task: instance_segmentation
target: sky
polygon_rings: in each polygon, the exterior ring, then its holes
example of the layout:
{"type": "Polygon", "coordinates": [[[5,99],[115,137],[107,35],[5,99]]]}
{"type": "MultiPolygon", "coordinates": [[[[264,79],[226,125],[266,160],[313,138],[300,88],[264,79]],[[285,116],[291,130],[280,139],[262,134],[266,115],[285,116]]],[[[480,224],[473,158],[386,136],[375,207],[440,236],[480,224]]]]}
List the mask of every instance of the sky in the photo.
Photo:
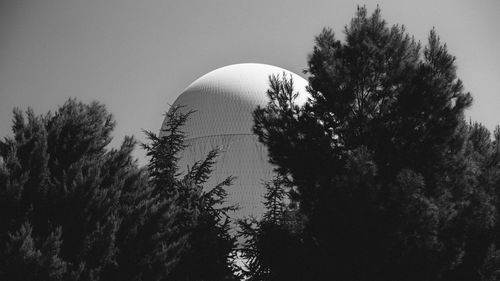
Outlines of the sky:
{"type": "MultiPolygon", "coordinates": [[[[451,54],[457,57],[458,75],[474,98],[474,104],[466,116],[493,129],[500,121],[500,0],[478,0],[362,1],[232,0],[177,0],[80,0],[0,0],[0,138],[11,135],[12,108],[26,109],[31,106],[38,115],[56,109],[72,96],[86,103],[95,100],[104,103],[117,121],[112,146],[118,146],[125,135],[133,135],[141,142],[146,141],[142,130],[159,131],[164,114],[184,88],[203,74],[226,65],[247,62],[266,63],[284,68],[301,75],[307,64],[307,56],[312,50],[315,36],[325,27],[331,27],[339,38],[343,38],[343,29],[354,15],[357,5],[366,5],[370,13],[379,5],[388,24],[404,24],[408,32],[424,44],[430,30],[434,27],[451,54]]],[[[143,165],[146,161],[143,149],[137,148],[134,154],[143,165]]]]}

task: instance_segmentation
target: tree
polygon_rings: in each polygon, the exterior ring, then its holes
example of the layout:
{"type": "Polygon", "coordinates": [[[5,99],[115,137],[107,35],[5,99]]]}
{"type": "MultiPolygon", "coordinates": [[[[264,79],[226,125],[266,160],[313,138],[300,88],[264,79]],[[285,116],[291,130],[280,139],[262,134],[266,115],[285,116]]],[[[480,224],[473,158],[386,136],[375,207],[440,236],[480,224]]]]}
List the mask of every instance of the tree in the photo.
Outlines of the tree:
{"type": "Polygon", "coordinates": [[[30,108],[24,115],[20,110],[14,110],[13,135],[0,142],[0,280],[231,280],[233,271],[229,258],[234,246],[234,239],[228,235],[228,224],[224,214],[229,207],[220,207],[225,197],[224,187],[230,184],[230,178],[207,192],[203,186],[209,175],[217,154],[214,150],[206,158],[194,164],[186,175],[180,175],[177,169],[178,154],[184,147],[184,138],[180,128],[187,117],[174,110],[164,138],[148,133],[151,143],[145,145],[151,160],[147,169],[139,168],[131,155],[135,145],[134,138],[126,137],[119,149],[107,149],[115,122],[104,106],[96,102],[86,104],[70,99],[54,113],[36,116],[30,108]]]}
{"type": "Polygon", "coordinates": [[[173,243],[167,243],[162,247],[160,252],[155,252],[153,257],[158,267],[168,273],[164,276],[169,280],[234,280],[234,273],[235,269],[232,263],[232,255],[235,250],[235,239],[229,235],[230,222],[226,212],[235,208],[231,206],[225,206],[224,201],[227,194],[224,188],[231,185],[232,178],[230,177],[213,187],[208,188],[204,186],[210,176],[218,151],[213,149],[206,158],[195,163],[184,176],[180,177],[177,164],[179,154],[185,147],[184,141],[185,137],[182,127],[191,113],[181,113],[178,107],[174,107],[167,114],[167,123],[160,136],[147,132],[150,143],[144,145],[150,160],[148,167],[151,182],[155,193],[165,200],[170,216],[158,218],[166,225],[158,237],[158,241],[177,241],[173,243]]]}
{"type": "Polygon", "coordinates": [[[264,204],[267,210],[261,220],[249,219],[240,221],[241,235],[245,242],[242,251],[242,258],[246,263],[243,269],[243,276],[245,280],[254,281],[285,280],[295,280],[304,273],[303,263],[304,264],[302,257],[306,257],[305,253],[298,253],[301,249],[302,244],[300,238],[301,233],[300,224],[300,219],[295,208],[289,204],[288,191],[289,193],[289,184],[286,178],[276,174],[272,181],[265,183],[266,191],[264,204]]]}
{"type": "Polygon", "coordinates": [[[15,108],[12,128],[14,135],[0,142],[0,157],[3,161],[0,166],[0,242],[0,280],[98,280],[108,267],[113,266],[118,252],[116,235],[120,225],[120,204],[122,191],[137,186],[142,174],[130,154],[135,144],[134,138],[126,137],[119,149],[106,150],[106,146],[111,140],[111,133],[115,125],[112,117],[101,104],[94,102],[89,105],[69,100],[54,113],[36,116],[30,108],[25,114],[15,108]]]}
{"type": "Polygon", "coordinates": [[[290,179],[293,186],[291,197],[299,206],[299,213],[304,217],[302,241],[309,254],[307,280],[484,280],[500,268],[495,254],[498,241],[498,193],[493,174],[498,173],[497,142],[490,140],[485,127],[466,123],[462,114],[472,101],[471,95],[463,90],[462,82],[456,76],[455,58],[449,54],[434,30],[430,32],[428,43],[422,51],[420,44],[407,34],[403,26],[388,26],[381,17],[379,8],[369,17],[365,7],[360,7],[351,22],[345,29],[345,41],[338,41],[331,29],[324,29],[318,36],[308,62],[310,100],[301,108],[294,103],[293,80],[273,75],[270,79],[269,104],[256,110],[254,131],[262,142],[268,146],[271,162],[277,165],[280,175],[290,179]],[[481,271],[489,261],[489,275],[481,271]]]}

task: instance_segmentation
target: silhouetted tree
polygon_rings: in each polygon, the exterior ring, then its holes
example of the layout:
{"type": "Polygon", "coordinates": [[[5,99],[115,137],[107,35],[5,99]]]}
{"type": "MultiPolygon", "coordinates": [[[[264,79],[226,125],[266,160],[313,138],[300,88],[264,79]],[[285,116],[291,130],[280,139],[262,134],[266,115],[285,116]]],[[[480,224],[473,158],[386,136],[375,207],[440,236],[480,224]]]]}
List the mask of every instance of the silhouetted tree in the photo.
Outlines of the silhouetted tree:
{"type": "Polygon", "coordinates": [[[203,160],[196,163],[183,177],[177,170],[178,155],[184,147],[184,139],[180,129],[187,117],[174,110],[165,136],[160,138],[148,132],[151,142],[145,146],[151,159],[147,169],[140,169],[131,154],[136,142],[127,136],[119,149],[107,149],[115,122],[104,106],[98,103],[85,104],[70,99],[54,113],[38,116],[30,109],[24,114],[14,109],[13,136],[0,141],[0,280],[229,280],[233,277],[229,254],[233,251],[234,241],[227,233],[228,223],[225,219],[226,208],[221,207],[225,196],[223,187],[230,184],[230,178],[207,192],[202,189],[217,155],[214,150],[203,160]]]}
{"type": "Polygon", "coordinates": [[[0,191],[0,280],[98,280],[105,270],[116,262],[117,248],[117,232],[121,223],[120,204],[123,191],[138,185],[141,173],[130,154],[135,144],[132,138],[126,137],[119,149],[106,150],[106,146],[111,140],[110,134],[115,125],[112,116],[99,103],[83,104],[70,99],[54,113],[36,116],[30,108],[24,115],[20,110],[14,110],[13,135],[0,142],[0,191]]]}
{"type": "Polygon", "coordinates": [[[299,217],[297,215],[297,210],[290,204],[288,196],[290,187],[287,179],[277,174],[271,181],[265,183],[266,191],[264,204],[267,210],[261,220],[252,218],[244,220],[240,222],[241,234],[245,243],[242,252],[242,259],[246,263],[244,267],[243,276],[245,280],[254,281],[283,280],[296,280],[304,271],[302,265],[304,256],[300,253],[301,245],[300,237],[301,233],[299,217]]]}
{"type": "Polygon", "coordinates": [[[185,147],[184,141],[185,137],[182,127],[191,113],[181,113],[178,107],[173,107],[167,115],[167,122],[160,136],[147,132],[150,143],[144,146],[150,159],[148,167],[151,182],[156,193],[166,200],[165,206],[168,206],[169,217],[163,216],[159,219],[164,222],[159,225],[167,225],[159,235],[158,241],[172,241],[172,236],[177,243],[166,243],[159,253],[155,253],[158,267],[167,273],[165,277],[170,280],[234,280],[234,266],[232,262],[232,255],[235,250],[235,239],[229,235],[230,222],[226,212],[235,208],[225,205],[224,201],[227,194],[225,188],[231,184],[231,176],[215,186],[207,189],[205,185],[209,177],[218,152],[213,149],[204,160],[194,163],[184,176],[180,177],[177,163],[179,159],[179,154],[185,147]],[[172,255],[171,251],[180,252],[172,255]],[[174,265],[171,270],[167,267],[174,265]]]}
{"type": "Polygon", "coordinates": [[[454,60],[433,30],[424,49],[399,26],[388,27],[377,8],[370,17],[362,6],[345,30],[345,41],[338,41],[331,29],[324,29],[317,37],[308,65],[310,100],[302,108],[294,103],[293,80],[276,76],[270,77],[269,104],[256,110],[254,131],[269,149],[271,162],[277,165],[279,173],[290,180],[293,187],[290,198],[299,205],[303,228],[301,237],[304,249],[297,250],[298,254],[308,253],[304,267],[307,273],[288,280],[489,280],[498,276],[498,197],[498,138],[492,142],[488,131],[481,125],[465,123],[463,113],[473,100],[456,75],[454,60]]]}

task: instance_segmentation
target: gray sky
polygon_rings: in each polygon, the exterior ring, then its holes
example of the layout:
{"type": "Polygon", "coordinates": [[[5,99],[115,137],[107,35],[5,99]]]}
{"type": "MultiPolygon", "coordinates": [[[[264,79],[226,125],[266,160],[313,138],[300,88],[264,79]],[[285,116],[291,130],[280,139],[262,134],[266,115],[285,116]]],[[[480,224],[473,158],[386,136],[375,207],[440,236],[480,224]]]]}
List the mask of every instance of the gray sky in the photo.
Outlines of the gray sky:
{"type": "MultiPolygon", "coordinates": [[[[415,1],[302,1],[218,0],[214,1],[106,0],[0,0],[0,137],[10,134],[13,107],[33,107],[36,113],[44,113],[59,106],[69,97],[76,97],[85,102],[97,100],[105,104],[118,121],[113,145],[117,145],[125,135],[132,135],[144,142],[143,129],[158,131],[165,112],[181,91],[199,76],[224,65],[245,62],[259,62],[279,66],[300,74],[306,66],[307,55],[312,49],[314,36],[325,26],[331,27],[342,38],[342,29],[353,17],[357,4],[366,4],[371,14],[377,3],[381,6],[383,17],[391,24],[405,24],[408,32],[424,43],[430,30],[434,25],[443,42],[447,43],[451,53],[457,57],[458,74],[475,99],[472,109],[467,112],[470,118],[481,122],[491,129],[500,122],[500,0],[460,1],[439,1],[435,0],[415,1]]],[[[143,152],[138,148],[134,154],[145,164],[143,152]]]]}

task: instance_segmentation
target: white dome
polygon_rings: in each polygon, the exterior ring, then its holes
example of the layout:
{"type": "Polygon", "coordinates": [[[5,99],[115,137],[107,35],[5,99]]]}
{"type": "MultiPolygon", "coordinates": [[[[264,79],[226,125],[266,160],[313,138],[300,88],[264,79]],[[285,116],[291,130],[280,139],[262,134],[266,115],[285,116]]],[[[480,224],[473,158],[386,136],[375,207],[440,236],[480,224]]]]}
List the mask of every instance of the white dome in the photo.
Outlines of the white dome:
{"type": "Polygon", "coordinates": [[[186,143],[188,146],[181,157],[179,167],[184,171],[196,161],[204,159],[210,150],[219,147],[222,151],[216,160],[215,169],[207,185],[212,187],[232,174],[236,178],[228,189],[228,203],[238,205],[240,209],[234,215],[235,219],[250,216],[260,218],[265,210],[263,205],[265,189],[262,182],[272,180],[273,168],[268,162],[267,149],[252,132],[253,120],[252,112],[259,106],[264,106],[268,103],[267,91],[269,87],[269,76],[273,74],[292,76],[294,83],[294,91],[301,93],[296,101],[300,104],[304,103],[308,96],[306,91],[307,81],[303,78],[284,69],[270,65],[251,63],[246,63],[227,66],[215,70],[201,77],[188,86],[175,101],[172,106],[184,106],[181,111],[186,112],[192,110],[196,111],[190,116],[183,129],[187,135],[186,143]]]}

